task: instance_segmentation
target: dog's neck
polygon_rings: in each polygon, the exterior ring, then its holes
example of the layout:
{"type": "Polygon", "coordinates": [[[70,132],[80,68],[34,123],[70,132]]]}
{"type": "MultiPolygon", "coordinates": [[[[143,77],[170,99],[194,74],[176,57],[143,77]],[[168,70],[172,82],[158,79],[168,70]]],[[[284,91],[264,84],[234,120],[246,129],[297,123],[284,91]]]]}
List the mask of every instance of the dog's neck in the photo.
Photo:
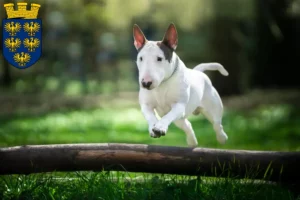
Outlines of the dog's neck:
{"type": "Polygon", "coordinates": [[[175,66],[173,71],[171,75],[167,78],[162,81],[162,83],[166,82],[171,78],[172,78],[177,71],[178,71],[179,65],[179,60],[180,60],[178,56],[178,55],[175,54],[177,53],[173,53],[174,59],[174,64],[175,66]]]}

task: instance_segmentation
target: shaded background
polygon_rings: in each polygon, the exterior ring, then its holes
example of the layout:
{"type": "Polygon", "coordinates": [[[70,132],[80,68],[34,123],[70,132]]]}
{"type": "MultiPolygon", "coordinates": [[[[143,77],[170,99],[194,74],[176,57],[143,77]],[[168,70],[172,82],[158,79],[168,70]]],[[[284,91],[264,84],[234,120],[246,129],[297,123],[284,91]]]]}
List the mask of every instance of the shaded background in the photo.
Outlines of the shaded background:
{"type": "MultiPolygon", "coordinates": [[[[0,145],[5,146],[10,145],[83,142],[121,142],[178,145],[185,146],[184,133],[171,125],[169,135],[159,140],[152,139],[148,136],[146,123],[139,110],[137,98],[138,86],[138,73],[135,65],[136,51],[133,45],[132,27],[135,22],[141,27],[148,39],[160,40],[170,22],[174,22],[178,30],[179,42],[177,53],[190,69],[201,62],[220,62],[229,72],[229,77],[223,77],[217,72],[207,72],[223,99],[225,107],[224,128],[228,130],[229,142],[228,146],[221,146],[216,143],[212,127],[203,117],[192,119],[200,146],[227,148],[292,150],[300,150],[300,115],[299,108],[300,102],[298,65],[300,49],[300,0],[190,0],[185,2],[178,0],[126,0],[85,0],[36,0],[26,2],[41,4],[39,16],[43,21],[43,54],[38,63],[28,69],[20,70],[10,66],[0,54],[0,145]]],[[[7,16],[2,5],[0,11],[3,18],[7,16]]],[[[5,0],[4,3],[13,2],[5,0]]]]}

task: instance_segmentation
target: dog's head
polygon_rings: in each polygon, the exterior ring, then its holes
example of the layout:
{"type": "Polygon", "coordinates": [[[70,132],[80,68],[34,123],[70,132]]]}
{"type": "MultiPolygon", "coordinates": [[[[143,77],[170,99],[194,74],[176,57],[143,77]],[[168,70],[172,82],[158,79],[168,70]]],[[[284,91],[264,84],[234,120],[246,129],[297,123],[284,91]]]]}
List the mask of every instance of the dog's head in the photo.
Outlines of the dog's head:
{"type": "Polygon", "coordinates": [[[137,59],[137,65],[139,72],[139,80],[140,86],[149,90],[153,89],[157,87],[165,80],[172,75],[175,69],[174,61],[172,62],[174,52],[177,46],[178,41],[178,37],[176,28],[174,24],[170,24],[166,32],[162,41],[148,41],[144,35],[141,29],[135,23],[133,30],[134,44],[138,52],[137,59]]]}

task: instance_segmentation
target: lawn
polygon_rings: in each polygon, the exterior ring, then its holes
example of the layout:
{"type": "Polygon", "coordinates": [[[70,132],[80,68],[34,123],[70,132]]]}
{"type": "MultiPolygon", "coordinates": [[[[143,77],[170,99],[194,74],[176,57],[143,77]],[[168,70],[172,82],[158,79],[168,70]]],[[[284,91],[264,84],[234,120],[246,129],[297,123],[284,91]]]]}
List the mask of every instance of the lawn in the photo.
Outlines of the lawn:
{"type": "Polygon", "coordinates": [[[246,200],[253,199],[257,200],[261,199],[280,200],[292,200],[296,199],[290,191],[279,186],[246,180],[234,180],[215,178],[205,178],[197,179],[196,177],[144,174],[127,173],[87,172],[74,172],[76,173],[58,174],[54,173],[41,175],[17,176],[2,176],[0,180],[0,188],[3,192],[0,196],[1,199],[68,199],[76,200],[89,199],[103,199],[108,200],[127,199],[151,199],[155,200],[168,199],[222,200],[246,200]]]}
{"type": "MultiPolygon", "coordinates": [[[[288,189],[276,185],[254,182],[247,180],[241,182],[237,180],[203,177],[199,180],[195,177],[146,174],[119,172],[84,172],[60,173],[37,174],[25,176],[21,175],[0,176],[0,198],[5,199],[161,199],[165,198],[174,199],[296,199],[288,189]]],[[[166,136],[158,139],[150,138],[147,125],[139,109],[134,107],[119,109],[111,107],[98,109],[65,111],[61,112],[53,112],[37,116],[29,114],[15,115],[8,118],[4,116],[0,116],[0,147],[17,145],[36,144],[83,143],[137,143],[157,145],[186,146],[185,134],[172,124],[166,136]]],[[[229,137],[228,144],[222,145],[217,143],[212,127],[206,119],[201,116],[195,116],[190,119],[196,133],[200,147],[228,149],[265,150],[300,151],[300,113],[298,109],[289,105],[270,105],[258,107],[249,111],[225,110],[223,122],[223,126],[229,137]]]]}
{"type": "MultiPolygon", "coordinates": [[[[148,127],[139,109],[140,108],[128,108],[120,109],[108,108],[104,109],[80,110],[65,112],[56,112],[45,114],[41,116],[20,116],[16,115],[9,118],[4,117],[0,118],[0,146],[4,146],[36,144],[75,143],[137,143],[159,145],[186,146],[185,133],[173,125],[171,125],[166,136],[156,139],[150,137],[148,133],[148,127]]],[[[210,123],[203,116],[194,116],[190,119],[196,134],[200,147],[232,149],[263,150],[279,150],[283,151],[300,150],[300,118],[299,111],[288,105],[279,105],[262,107],[246,112],[225,110],[223,121],[224,129],[230,138],[225,146],[217,143],[214,131],[210,123]]]]}

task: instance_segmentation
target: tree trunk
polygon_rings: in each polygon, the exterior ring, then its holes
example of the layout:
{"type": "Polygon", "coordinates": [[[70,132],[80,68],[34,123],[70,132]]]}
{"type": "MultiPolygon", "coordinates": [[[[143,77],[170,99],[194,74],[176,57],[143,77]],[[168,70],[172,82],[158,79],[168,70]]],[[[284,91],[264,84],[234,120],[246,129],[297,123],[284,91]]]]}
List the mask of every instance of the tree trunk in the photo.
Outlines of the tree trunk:
{"type": "MultiPolygon", "coordinates": [[[[0,32],[0,47],[1,51],[0,54],[0,58],[2,58],[1,65],[3,68],[3,73],[1,78],[2,82],[2,86],[6,88],[10,87],[11,83],[12,83],[12,79],[10,71],[10,67],[7,61],[2,57],[3,40],[2,29],[0,32]]],[[[6,14],[3,8],[3,5],[1,5],[0,11],[2,19],[6,17],[6,14]]]]}
{"type": "Polygon", "coordinates": [[[300,47],[300,42],[299,38],[300,30],[300,19],[299,15],[288,13],[288,9],[295,6],[291,5],[294,1],[284,1],[280,0],[268,1],[256,0],[257,6],[257,32],[258,36],[257,49],[254,68],[255,86],[262,88],[299,88],[300,84],[299,79],[299,74],[294,72],[298,67],[300,47]]]}
{"type": "Polygon", "coordinates": [[[223,150],[200,148],[191,148],[164,146],[158,146],[126,144],[66,144],[64,145],[50,145],[24,146],[4,148],[0,148],[0,174],[27,174],[40,172],[61,171],[70,171],[91,170],[98,171],[105,170],[107,171],[112,170],[134,172],[163,173],[168,174],[195,175],[215,176],[219,177],[242,178],[265,179],[273,181],[279,181],[292,183],[300,180],[300,174],[299,170],[300,166],[300,152],[281,152],[259,151],[223,150]]]}
{"type": "Polygon", "coordinates": [[[11,86],[12,80],[10,71],[9,67],[10,67],[7,61],[3,59],[2,63],[3,69],[2,82],[2,86],[6,88],[9,88],[11,86]]]}
{"type": "Polygon", "coordinates": [[[222,64],[229,73],[229,77],[223,76],[215,72],[211,73],[212,81],[217,90],[221,96],[230,95],[234,95],[244,93],[242,92],[239,84],[240,82],[240,70],[241,70],[237,56],[241,50],[240,46],[233,36],[233,31],[237,26],[237,20],[231,17],[225,17],[218,13],[224,9],[224,3],[217,1],[213,1],[213,8],[216,12],[214,18],[211,22],[211,32],[209,40],[211,46],[209,50],[211,53],[211,58],[214,62],[218,62],[222,64]]]}

